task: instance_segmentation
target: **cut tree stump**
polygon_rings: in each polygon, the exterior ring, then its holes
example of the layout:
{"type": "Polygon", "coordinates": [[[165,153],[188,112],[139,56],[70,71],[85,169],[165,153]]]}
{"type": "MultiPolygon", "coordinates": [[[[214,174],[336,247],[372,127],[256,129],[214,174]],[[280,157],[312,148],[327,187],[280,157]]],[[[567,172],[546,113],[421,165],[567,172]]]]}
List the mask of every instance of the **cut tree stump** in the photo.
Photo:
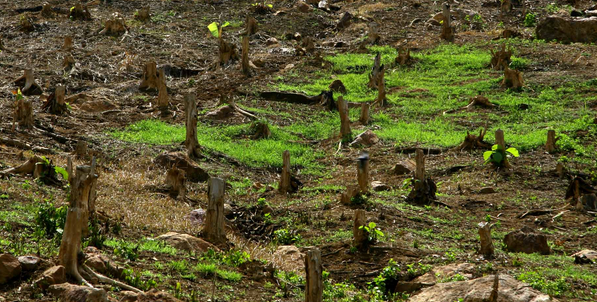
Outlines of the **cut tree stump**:
{"type": "Polygon", "coordinates": [[[505,66],[504,71],[504,77],[502,83],[501,82],[502,87],[508,88],[516,90],[521,89],[524,84],[522,76],[522,73],[516,70],[511,69],[507,66],[505,66]]]}
{"type": "Polygon", "coordinates": [[[72,20],[80,20],[87,21],[92,19],[91,16],[90,12],[88,10],[87,5],[83,6],[81,3],[77,3],[70,11],[68,17],[72,20]]]}
{"type": "Polygon", "coordinates": [[[3,43],[3,38],[0,34],[0,51],[6,51],[6,49],[3,43]]]}
{"type": "Polygon", "coordinates": [[[252,123],[250,128],[252,133],[251,139],[257,140],[258,139],[266,139],[271,137],[271,131],[270,131],[268,123],[264,121],[256,121],[252,123]]]}
{"type": "Polygon", "coordinates": [[[480,248],[479,253],[485,256],[486,259],[491,258],[494,253],[494,247],[492,242],[491,231],[491,225],[487,222],[482,222],[478,224],[478,231],[480,238],[480,248]]]}
{"type": "Polygon", "coordinates": [[[177,199],[179,196],[183,201],[187,193],[186,184],[186,177],[184,171],[175,167],[169,169],[166,175],[165,184],[168,190],[169,194],[173,199],[177,199]]]}
{"type": "Polygon", "coordinates": [[[360,194],[367,194],[369,191],[369,154],[366,152],[362,152],[358,158],[357,163],[357,176],[360,192],[360,194]]]}
{"type": "Polygon", "coordinates": [[[547,139],[546,143],[545,148],[548,153],[554,153],[557,149],[557,145],[556,147],[557,140],[555,130],[548,130],[547,135],[547,139]]]}
{"type": "Polygon", "coordinates": [[[478,136],[471,134],[467,131],[467,134],[463,142],[452,150],[457,151],[470,151],[478,149],[488,150],[487,149],[491,148],[491,144],[488,143],[483,140],[485,135],[487,132],[486,128],[481,130],[478,136]]]}
{"type": "Polygon", "coordinates": [[[357,197],[355,196],[359,195],[359,190],[360,192],[358,185],[351,185],[347,186],[346,191],[342,193],[340,198],[340,202],[345,205],[350,205],[352,202],[352,198],[357,197]]]}
{"type": "Polygon", "coordinates": [[[361,115],[359,121],[362,125],[367,125],[369,124],[370,116],[370,103],[368,102],[366,102],[361,105],[361,115]]]}
{"type": "Polygon", "coordinates": [[[225,182],[219,178],[210,178],[208,181],[208,207],[207,207],[205,224],[203,232],[204,237],[211,243],[216,245],[221,244],[226,242],[226,235],[224,227],[225,226],[224,209],[224,202],[225,182]]]}
{"type": "Polygon", "coordinates": [[[406,65],[412,61],[412,57],[410,55],[410,49],[407,48],[405,51],[403,48],[399,48],[401,49],[398,49],[398,54],[396,58],[395,59],[396,64],[401,65],[406,65]]]}
{"type": "Polygon", "coordinates": [[[348,142],[352,140],[352,134],[350,126],[349,112],[347,103],[343,98],[341,95],[337,100],[338,112],[339,110],[341,125],[341,139],[344,141],[348,142]]]}
{"type": "Polygon", "coordinates": [[[242,50],[241,69],[243,74],[247,77],[251,77],[251,68],[249,62],[249,37],[245,35],[242,39],[242,50]]]}
{"type": "Polygon", "coordinates": [[[31,69],[24,70],[24,75],[20,77],[14,81],[15,85],[21,90],[22,94],[26,96],[35,95],[41,95],[43,92],[42,88],[35,81],[33,73],[31,69]]]}
{"type": "Polygon", "coordinates": [[[283,152],[283,165],[278,189],[281,194],[285,194],[289,192],[291,192],[291,186],[290,181],[291,183],[290,161],[290,154],[288,150],[287,150],[283,152]]]}
{"type": "Polygon", "coordinates": [[[199,158],[201,155],[201,148],[198,142],[197,131],[197,114],[196,97],[194,93],[189,93],[184,96],[185,116],[185,122],[186,134],[185,145],[187,149],[187,155],[192,158],[199,158]]]}
{"type": "Polygon", "coordinates": [[[367,43],[374,45],[378,43],[381,39],[381,37],[379,34],[378,28],[378,24],[376,22],[372,22],[368,24],[367,43]]]}
{"type": "Polygon", "coordinates": [[[337,30],[340,31],[346,28],[351,24],[351,20],[353,16],[351,13],[347,12],[345,12],[337,24],[336,27],[337,30]]]}
{"type": "Polygon", "coordinates": [[[30,100],[25,98],[20,98],[16,103],[16,107],[14,111],[13,124],[12,129],[14,130],[16,125],[18,125],[20,129],[33,129],[34,124],[33,109],[32,104],[30,100]]]}
{"type": "Polygon", "coordinates": [[[437,187],[431,178],[425,175],[425,160],[423,151],[417,148],[415,157],[416,163],[415,177],[413,179],[413,185],[414,187],[409,194],[407,198],[407,202],[413,203],[417,205],[428,205],[437,199],[436,195],[437,187]]]}
{"type": "Polygon", "coordinates": [[[322,277],[323,270],[321,254],[320,249],[314,248],[306,252],[305,261],[305,270],[306,274],[305,293],[305,302],[323,302],[323,275],[322,277]]]}
{"type": "Polygon", "coordinates": [[[565,200],[569,202],[569,204],[577,209],[582,209],[583,205],[581,200],[584,195],[597,194],[597,190],[587,181],[583,178],[578,176],[571,181],[566,191],[565,200]]]}
{"type": "Polygon", "coordinates": [[[128,30],[128,26],[127,28],[125,19],[118,13],[116,12],[112,14],[110,19],[105,21],[104,25],[104,29],[99,33],[101,34],[115,36],[119,36],[127,32],[128,30]]]}
{"type": "Polygon", "coordinates": [[[342,82],[341,80],[334,80],[328,87],[329,90],[334,92],[338,92],[342,94],[346,94],[347,92],[346,88],[342,82]]]}
{"type": "Polygon", "coordinates": [[[366,215],[365,210],[359,209],[355,211],[353,229],[353,238],[354,236],[353,246],[360,250],[367,248],[368,244],[368,235],[365,230],[360,227],[367,225],[366,224],[366,215]]]}
{"type": "Polygon", "coordinates": [[[451,20],[450,7],[449,3],[445,2],[444,2],[442,6],[442,13],[443,17],[442,30],[440,37],[442,39],[449,42],[454,42],[455,29],[451,24],[451,20]]]}
{"type": "Polygon", "coordinates": [[[380,81],[380,77],[384,77],[381,74],[382,70],[383,72],[384,67],[381,63],[381,56],[379,52],[378,52],[374,60],[374,65],[373,65],[371,73],[369,74],[369,78],[368,87],[371,89],[377,89],[377,85],[378,85],[380,81]]]}
{"type": "Polygon", "coordinates": [[[302,39],[302,46],[306,52],[307,53],[313,53],[315,50],[315,45],[312,38],[310,37],[306,37],[302,39]]]}
{"type": "Polygon", "coordinates": [[[490,65],[493,69],[498,70],[502,70],[508,66],[511,62],[512,51],[510,50],[506,50],[506,48],[505,44],[501,44],[501,50],[496,51],[495,53],[492,49],[491,52],[492,56],[490,65]]]}
{"type": "Polygon", "coordinates": [[[88,154],[88,145],[86,141],[82,139],[78,140],[74,150],[73,153],[77,158],[86,158],[88,154]]]}
{"type": "Polygon", "coordinates": [[[158,77],[158,90],[157,105],[158,109],[161,113],[162,117],[165,117],[169,115],[169,99],[167,89],[165,76],[163,67],[159,70],[158,77]]]}
{"type": "Polygon", "coordinates": [[[224,40],[224,38],[222,34],[222,29],[220,26],[219,31],[219,49],[218,47],[219,55],[219,61],[218,61],[220,65],[226,65],[231,61],[238,60],[238,56],[235,45],[224,40]]]}
{"type": "Polygon", "coordinates": [[[2,175],[15,174],[25,175],[34,173],[36,164],[39,163],[43,163],[44,161],[41,157],[37,156],[32,156],[34,157],[29,158],[27,162],[24,163],[17,167],[6,169],[8,170],[0,171],[1,176],[2,175]]]}
{"type": "Polygon", "coordinates": [[[42,9],[40,14],[44,17],[46,18],[50,18],[53,17],[54,13],[51,6],[48,2],[44,2],[42,5],[42,9]]]}
{"type": "Polygon", "coordinates": [[[256,19],[251,16],[247,16],[245,22],[245,31],[243,34],[251,36],[252,35],[258,32],[258,23],[256,19]]]}
{"type": "Polygon", "coordinates": [[[68,71],[72,70],[75,65],[75,61],[72,55],[70,54],[66,54],[63,60],[63,65],[62,63],[63,70],[68,71]]]}
{"type": "Polygon", "coordinates": [[[65,101],[65,91],[66,91],[64,86],[57,86],[54,93],[50,94],[50,95],[46,100],[44,104],[42,105],[41,110],[51,113],[51,114],[60,115],[66,112],[68,112],[68,108],[65,101]]]}
{"type": "Polygon", "coordinates": [[[378,78],[379,81],[377,85],[378,91],[378,95],[376,100],[374,103],[381,107],[385,107],[387,104],[384,75],[385,75],[385,71],[383,67],[383,65],[378,78]]]}
{"type": "Polygon", "coordinates": [[[512,9],[512,4],[511,0],[502,0],[500,7],[500,12],[501,14],[505,13],[509,13],[512,9]]]}
{"type": "Polygon", "coordinates": [[[30,17],[30,14],[25,14],[21,15],[19,23],[20,25],[20,30],[26,33],[30,33],[30,32],[34,31],[35,27],[30,17]]]}
{"type": "Polygon", "coordinates": [[[139,90],[143,91],[152,90],[158,90],[159,85],[157,69],[157,66],[155,61],[150,61],[152,62],[147,62],[144,67],[143,76],[142,80],[139,87],[139,90]]]}
{"type": "Polygon", "coordinates": [[[137,11],[134,17],[135,19],[141,22],[146,22],[150,20],[150,7],[148,6],[143,8],[142,8],[137,11]]]}
{"type": "Polygon", "coordinates": [[[73,38],[70,36],[66,36],[64,39],[64,43],[62,47],[62,50],[65,51],[71,51],[73,48],[73,38]]]}
{"type": "Polygon", "coordinates": [[[169,169],[173,166],[185,171],[187,180],[194,182],[205,182],[210,178],[208,174],[193,161],[188,157],[186,153],[178,152],[172,152],[170,153],[166,152],[156,157],[154,161],[155,164],[164,168],[169,169]]]}

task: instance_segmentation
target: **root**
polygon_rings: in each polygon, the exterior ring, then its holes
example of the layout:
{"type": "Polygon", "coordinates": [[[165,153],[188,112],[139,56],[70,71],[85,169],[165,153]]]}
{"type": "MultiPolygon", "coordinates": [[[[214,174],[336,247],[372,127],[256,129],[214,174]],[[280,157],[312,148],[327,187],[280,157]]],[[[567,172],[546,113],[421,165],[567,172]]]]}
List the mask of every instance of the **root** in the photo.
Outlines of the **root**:
{"type": "MultiPolygon", "coordinates": [[[[94,271],[90,268],[84,264],[79,267],[87,273],[95,277],[101,282],[120,287],[120,288],[139,293],[144,292],[141,290],[136,288],[119,281],[113,279],[105,276],[94,271]]],[[[88,283],[85,284],[89,286],[94,287],[88,283]]]]}

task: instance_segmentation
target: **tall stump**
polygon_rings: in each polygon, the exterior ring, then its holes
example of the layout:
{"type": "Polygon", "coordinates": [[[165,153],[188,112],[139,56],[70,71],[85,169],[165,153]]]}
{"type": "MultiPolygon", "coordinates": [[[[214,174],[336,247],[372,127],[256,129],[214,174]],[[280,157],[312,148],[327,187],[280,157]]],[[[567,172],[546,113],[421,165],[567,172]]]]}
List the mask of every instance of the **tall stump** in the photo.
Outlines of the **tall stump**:
{"type": "Polygon", "coordinates": [[[189,157],[193,157],[197,158],[200,157],[200,146],[198,142],[197,133],[197,112],[195,95],[193,93],[185,94],[184,102],[185,108],[185,120],[186,134],[185,145],[187,149],[187,153],[189,157]]]}
{"type": "Polygon", "coordinates": [[[290,162],[290,154],[288,150],[287,150],[283,152],[283,166],[278,189],[281,194],[286,194],[286,193],[291,191],[291,183],[290,162]]]}
{"type": "Polygon", "coordinates": [[[342,96],[339,96],[337,102],[338,110],[340,115],[341,127],[341,137],[343,141],[350,141],[352,138],[352,134],[350,126],[350,122],[347,102],[344,100],[342,96]]]}
{"type": "Polygon", "coordinates": [[[480,248],[479,253],[485,256],[485,258],[489,258],[493,256],[494,252],[494,247],[492,242],[491,231],[491,225],[487,222],[482,222],[478,224],[478,233],[480,237],[480,248]]]}
{"type": "Polygon", "coordinates": [[[368,153],[364,152],[362,152],[357,161],[357,175],[360,192],[362,194],[367,194],[369,190],[368,191],[369,183],[369,157],[368,153]]]}
{"type": "Polygon", "coordinates": [[[226,242],[226,236],[224,226],[225,226],[224,213],[224,198],[225,182],[219,178],[210,178],[208,181],[208,205],[206,213],[206,218],[204,230],[204,236],[210,243],[218,244],[226,242]]]}
{"type": "Polygon", "coordinates": [[[353,244],[356,248],[361,249],[365,248],[367,245],[367,235],[364,229],[360,228],[366,225],[366,214],[364,210],[360,209],[355,211],[354,219],[353,232],[354,242],[353,244]]]}
{"type": "Polygon", "coordinates": [[[305,263],[306,278],[305,295],[305,302],[323,302],[323,279],[322,275],[323,269],[320,249],[313,249],[306,252],[305,263]]]}

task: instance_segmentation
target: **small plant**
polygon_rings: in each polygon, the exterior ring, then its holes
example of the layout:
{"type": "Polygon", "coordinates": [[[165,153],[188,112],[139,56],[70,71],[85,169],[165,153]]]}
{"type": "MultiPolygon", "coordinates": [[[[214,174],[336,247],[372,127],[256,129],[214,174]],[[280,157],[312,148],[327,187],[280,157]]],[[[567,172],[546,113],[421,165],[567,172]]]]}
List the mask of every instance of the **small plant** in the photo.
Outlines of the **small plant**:
{"type": "Polygon", "coordinates": [[[524,19],[523,23],[525,27],[534,27],[536,23],[536,15],[532,13],[527,13],[524,19]]]}
{"type": "Polygon", "coordinates": [[[385,235],[377,226],[375,222],[369,222],[369,224],[360,226],[359,229],[364,230],[367,234],[367,239],[369,244],[372,244],[385,237],[385,235]]]}
{"type": "Polygon", "coordinates": [[[484,152],[483,156],[486,164],[490,162],[499,167],[503,166],[506,159],[507,153],[509,153],[515,157],[519,157],[519,153],[517,149],[512,147],[505,150],[496,144],[492,146],[492,150],[484,152]]]}
{"type": "Polygon", "coordinates": [[[274,232],[275,240],[278,244],[287,245],[293,244],[301,240],[301,235],[296,233],[296,231],[290,231],[287,229],[279,229],[274,232]]]}
{"type": "Polygon", "coordinates": [[[370,291],[375,292],[379,292],[382,296],[388,294],[389,290],[394,288],[399,278],[400,272],[400,267],[398,263],[394,260],[390,259],[387,266],[383,268],[381,272],[378,276],[374,278],[373,282],[368,283],[370,288],[370,291]]]}
{"type": "Polygon", "coordinates": [[[223,257],[223,262],[228,265],[232,266],[237,267],[249,261],[250,261],[250,254],[244,251],[242,251],[234,249],[234,250],[229,251],[228,254],[223,257]]]}
{"type": "Polygon", "coordinates": [[[53,203],[47,202],[44,204],[40,205],[35,217],[35,221],[36,223],[35,228],[35,232],[40,236],[44,236],[49,239],[54,238],[58,234],[62,234],[63,229],[65,224],[67,213],[67,207],[66,205],[56,208],[53,203]]]}
{"type": "Polygon", "coordinates": [[[213,22],[207,26],[212,35],[216,38],[220,38],[220,34],[223,28],[228,26],[231,24],[228,22],[224,23],[223,25],[219,26],[217,22],[213,22]]]}

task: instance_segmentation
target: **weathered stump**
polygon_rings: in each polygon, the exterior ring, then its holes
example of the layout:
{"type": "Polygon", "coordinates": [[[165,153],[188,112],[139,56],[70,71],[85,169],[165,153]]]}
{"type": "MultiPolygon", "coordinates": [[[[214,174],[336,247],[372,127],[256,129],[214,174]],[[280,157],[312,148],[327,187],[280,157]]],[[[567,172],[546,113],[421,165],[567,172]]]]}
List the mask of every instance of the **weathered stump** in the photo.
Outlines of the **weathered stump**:
{"type": "Polygon", "coordinates": [[[356,197],[359,193],[359,187],[354,185],[351,185],[347,186],[346,191],[342,193],[340,198],[340,202],[345,205],[350,205],[352,202],[352,198],[356,197]]]}
{"type": "Polygon", "coordinates": [[[182,200],[184,200],[187,191],[186,186],[186,179],[185,172],[175,167],[174,167],[168,171],[166,175],[165,184],[168,190],[170,196],[174,199],[181,197],[182,200]]]}
{"type": "Polygon", "coordinates": [[[516,70],[511,69],[506,66],[505,65],[504,72],[504,77],[502,83],[501,82],[502,87],[509,88],[516,90],[521,89],[524,84],[523,78],[522,77],[522,73],[516,70]]]}
{"type": "Polygon", "coordinates": [[[219,53],[219,61],[218,61],[220,65],[226,65],[231,61],[238,60],[238,56],[235,45],[224,40],[222,33],[222,28],[220,28],[219,31],[219,45],[218,49],[219,53]]]}
{"type": "Polygon", "coordinates": [[[381,54],[378,52],[374,60],[374,65],[373,65],[371,73],[369,74],[369,78],[368,87],[371,89],[376,89],[378,84],[379,84],[379,78],[382,77],[381,73],[384,68],[384,67],[381,63],[381,54]]]}
{"type": "Polygon", "coordinates": [[[440,37],[444,40],[450,42],[454,42],[455,29],[451,24],[451,20],[450,7],[449,3],[445,2],[444,2],[442,6],[442,13],[443,17],[442,30],[440,37]]]}
{"type": "Polygon", "coordinates": [[[255,18],[251,17],[252,16],[248,16],[246,17],[245,26],[245,34],[250,36],[258,32],[258,24],[255,18]]]}
{"type": "Polygon", "coordinates": [[[382,69],[381,69],[379,74],[377,87],[378,89],[378,95],[376,100],[375,103],[376,104],[381,107],[385,107],[387,99],[386,98],[385,81],[384,79],[385,71],[382,65],[382,69]]]}
{"type": "Polygon", "coordinates": [[[64,71],[70,71],[75,65],[75,61],[72,55],[70,54],[68,54],[64,57],[62,66],[64,71]]]}
{"type": "Polygon", "coordinates": [[[367,194],[369,191],[369,156],[367,152],[362,152],[357,161],[357,175],[360,192],[360,194],[367,194]]]}
{"type": "Polygon", "coordinates": [[[241,68],[242,72],[246,77],[250,77],[251,75],[251,70],[249,62],[249,40],[248,36],[244,36],[242,39],[242,51],[241,68]]]}
{"type": "Polygon", "coordinates": [[[491,231],[491,225],[487,222],[483,222],[478,224],[478,231],[480,238],[480,248],[479,253],[485,256],[485,258],[489,258],[493,256],[494,252],[494,247],[492,242],[491,231]]]}
{"type": "Polygon", "coordinates": [[[32,129],[34,125],[33,109],[31,101],[24,98],[20,98],[16,103],[16,107],[14,111],[13,123],[12,127],[14,131],[16,125],[18,124],[19,128],[32,129]]]}
{"type": "Polygon", "coordinates": [[[281,194],[285,194],[289,192],[291,192],[291,187],[290,158],[290,154],[288,150],[287,150],[283,152],[283,165],[278,189],[281,194]]]}
{"type": "Polygon", "coordinates": [[[396,64],[401,65],[407,65],[412,59],[410,55],[410,49],[407,48],[405,51],[403,48],[399,48],[401,49],[398,49],[398,54],[396,58],[395,59],[396,64]]]}
{"type": "Polygon", "coordinates": [[[467,130],[467,134],[463,142],[452,150],[459,151],[471,151],[477,149],[483,149],[485,150],[491,148],[490,144],[484,141],[484,137],[486,133],[486,129],[481,129],[478,136],[471,134],[467,130]]]}
{"type": "Polygon", "coordinates": [[[366,212],[361,209],[355,211],[354,218],[353,231],[353,235],[354,239],[353,246],[358,249],[362,249],[368,247],[368,235],[366,231],[362,227],[366,225],[366,212]]]}
{"type": "Polygon", "coordinates": [[[582,210],[584,206],[582,198],[586,195],[592,195],[597,194],[597,190],[587,181],[583,178],[577,176],[571,181],[566,191],[565,199],[570,205],[574,207],[578,210],[582,210]]]}
{"type": "Polygon", "coordinates": [[[348,105],[346,101],[344,100],[342,96],[340,96],[337,100],[337,104],[340,117],[341,125],[341,137],[343,141],[345,141],[349,142],[352,138],[352,134],[350,126],[350,121],[349,116],[348,105]]]}
{"type": "Polygon", "coordinates": [[[83,6],[81,3],[77,3],[70,11],[68,17],[72,20],[80,20],[87,21],[92,19],[91,16],[90,12],[88,10],[87,5],[83,6]]]}
{"type": "Polygon", "coordinates": [[[305,288],[305,302],[323,302],[323,279],[322,275],[323,271],[322,261],[321,257],[321,253],[319,249],[314,248],[306,253],[305,262],[306,279],[305,288]]]}
{"type": "Polygon", "coordinates": [[[361,104],[361,115],[359,121],[362,125],[367,125],[369,124],[370,116],[370,103],[368,102],[361,104]]]}
{"type": "Polygon", "coordinates": [[[506,50],[505,44],[502,44],[501,49],[496,52],[495,53],[492,49],[491,52],[492,56],[490,65],[493,69],[498,70],[502,70],[508,66],[510,66],[509,65],[511,61],[512,51],[510,50],[506,50]]]}
{"type": "Polygon", "coordinates": [[[547,139],[546,143],[545,148],[548,153],[552,153],[556,151],[557,149],[556,143],[557,143],[556,135],[555,130],[548,130],[547,135],[547,139]]]}
{"type": "Polygon", "coordinates": [[[135,14],[134,18],[139,21],[142,22],[146,22],[150,20],[150,7],[148,6],[138,10],[135,14]]]}
{"type": "Polygon", "coordinates": [[[417,149],[415,158],[416,164],[415,176],[413,179],[413,185],[414,187],[409,194],[406,201],[419,205],[427,205],[433,202],[437,198],[436,195],[437,187],[431,178],[425,175],[425,160],[423,151],[421,149],[417,149]]]}
{"type": "Polygon", "coordinates": [[[197,132],[197,116],[196,97],[194,93],[190,93],[185,95],[184,99],[185,113],[185,122],[186,134],[185,145],[187,149],[187,153],[189,157],[193,157],[197,158],[201,156],[201,148],[198,141],[197,132]]]}
{"type": "Polygon", "coordinates": [[[87,157],[88,153],[88,146],[86,141],[82,139],[81,139],[79,140],[78,140],[74,150],[73,153],[77,158],[83,158],[87,157]]]}
{"type": "Polygon", "coordinates": [[[169,99],[167,89],[165,76],[163,68],[159,70],[158,77],[158,89],[157,106],[163,117],[167,116],[169,113],[169,99]]]}
{"type": "Polygon", "coordinates": [[[105,21],[104,25],[104,29],[99,33],[102,34],[116,36],[118,36],[128,31],[128,30],[125,19],[118,13],[116,12],[111,15],[111,19],[105,21]]]}
{"type": "Polygon", "coordinates": [[[65,36],[64,41],[62,48],[63,51],[69,51],[73,49],[73,40],[72,36],[65,36]]]}
{"type": "Polygon", "coordinates": [[[22,94],[26,96],[35,95],[41,95],[43,92],[42,88],[35,81],[33,73],[31,69],[25,69],[23,75],[14,81],[15,85],[20,89],[22,94]]]}
{"type": "Polygon", "coordinates": [[[251,139],[266,139],[271,137],[271,131],[267,122],[263,121],[256,121],[251,124],[251,130],[252,134],[251,139]]]}
{"type": "Polygon", "coordinates": [[[219,178],[210,178],[208,181],[208,207],[207,207],[205,224],[203,232],[206,239],[213,244],[220,244],[226,242],[226,235],[224,227],[225,226],[224,209],[224,200],[225,182],[219,178]]]}
{"type": "Polygon", "coordinates": [[[150,62],[147,62],[144,67],[143,76],[142,80],[139,87],[139,90],[143,91],[150,90],[158,90],[159,85],[157,69],[157,66],[154,60],[150,62]]]}
{"type": "Polygon", "coordinates": [[[51,6],[48,2],[44,2],[42,5],[42,9],[40,14],[44,17],[48,18],[53,17],[54,13],[51,6]]]}
{"type": "Polygon", "coordinates": [[[68,111],[68,108],[65,101],[65,91],[66,91],[64,86],[57,86],[54,93],[49,96],[44,103],[41,108],[42,110],[56,115],[60,115],[68,111]]]}

